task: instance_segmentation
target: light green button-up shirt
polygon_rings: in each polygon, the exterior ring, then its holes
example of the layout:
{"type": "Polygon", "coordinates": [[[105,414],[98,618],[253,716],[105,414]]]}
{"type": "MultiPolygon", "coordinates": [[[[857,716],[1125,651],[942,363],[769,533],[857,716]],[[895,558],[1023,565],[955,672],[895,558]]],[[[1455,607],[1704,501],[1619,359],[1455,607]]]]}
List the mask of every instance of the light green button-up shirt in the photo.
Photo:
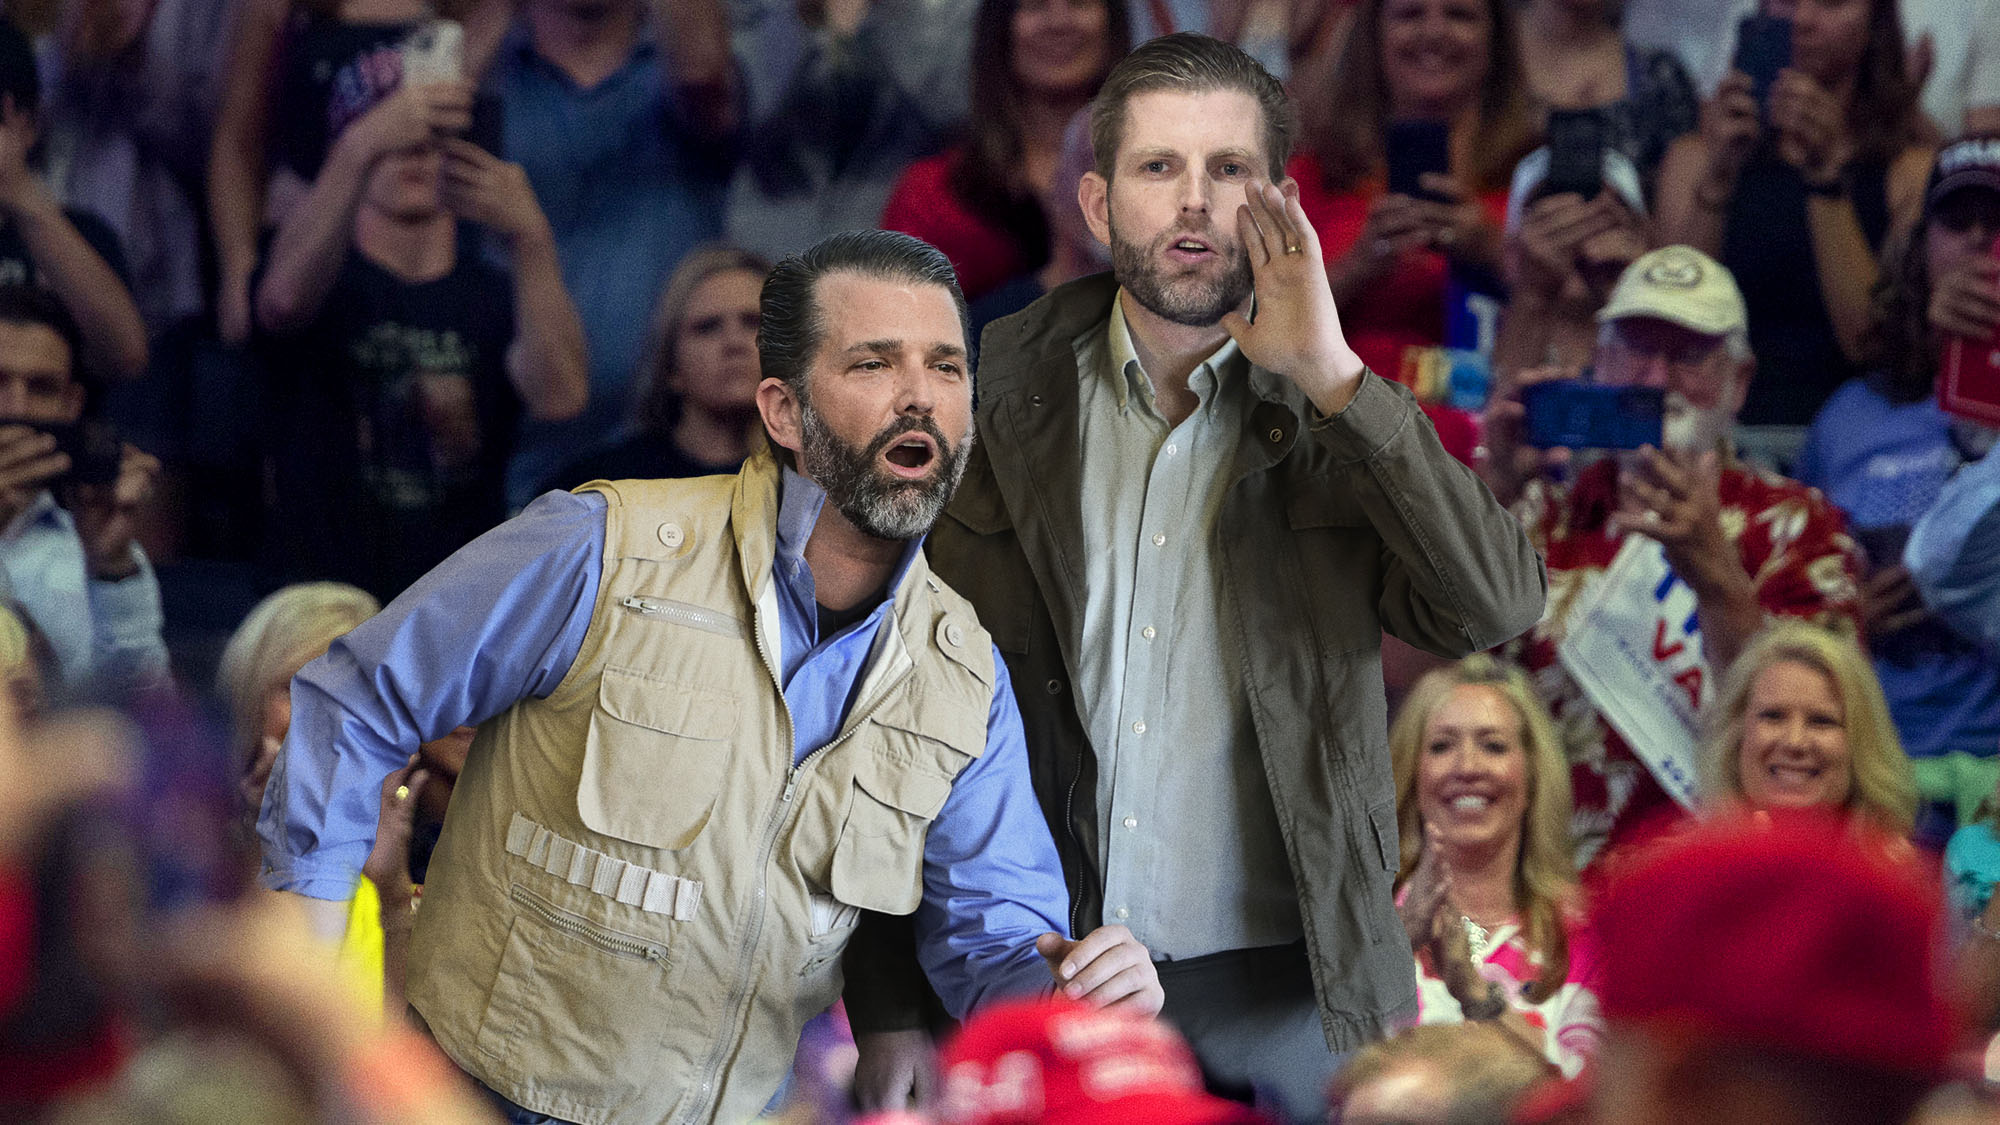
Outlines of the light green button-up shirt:
{"type": "Polygon", "coordinates": [[[1254,397],[1247,384],[1248,362],[1229,340],[1192,373],[1188,384],[1200,404],[1177,426],[1160,414],[1124,317],[1122,291],[1106,326],[1077,338],[1086,599],[1078,680],[1090,739],[1099,761],[1097,801],[1107,923],[1126,924],[1156,955],[1174,958],[1286,943],[1302,937],[1297,896],[1257,746],[1241,675],[1244,658],[1225,630],[1218,520],[1254,397]]]}

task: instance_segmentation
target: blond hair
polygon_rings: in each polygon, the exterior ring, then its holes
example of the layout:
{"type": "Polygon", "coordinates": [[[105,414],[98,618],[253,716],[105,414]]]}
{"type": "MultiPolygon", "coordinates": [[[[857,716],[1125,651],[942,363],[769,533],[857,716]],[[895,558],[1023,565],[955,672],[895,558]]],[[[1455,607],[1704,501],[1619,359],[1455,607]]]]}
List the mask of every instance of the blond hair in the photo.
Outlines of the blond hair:
{"type": "Polygon", "coordinates": [[[1388,735],[1396,786],[1400,850],[1398,887],[1412,874],[1421,856],[1424,832],[1417,789],[1418,764],[1426,728],[1433,714],[1459,686],[1489,687],[1507,701],[1519,719],[1527,770],[1527,801],[1516,868],[1514,894],[1528,942],[1542,956],[1542,966],[1530,998],[1539,1003],[1565,982],[1570,964],[1562,909],[1575,884],[1574,848],[1569,832],[1572,804],[1568,762],[1552,719],[1520,670],[1488,654],[1476,654],[1423,676],[1410,692],[1388,735]]]}
{"type": "Polygon", "coordinates": [[[255,759],[262,721],[264,700],[272,690],[286,683],[302,666],[325,651],[332,642],[381,610],[379,602],[369,593],[345,583],[325,581],[290,585],[270,594],[249,612],[227,643],[218,666],[217,690],[230,709],[231,749],[237,774],[242,774],[255,759]]]}
{"type": "Polygon", "coordinates": [[[1917,802],[1914,772],[1897,735],[1885,697],[1868,659],[1853,638],[1798,619],[1786,619],[1770,624],[1747,645],[1727,672],[1721,693],[1710,712],[1700,763],[1705,792],[1710,800],[1744,798],[1740,751],[1749,696],[1757,677],[1777,663],[1792,662],[1814,669],[1827,676],[1841,702],[1853,782],[1845,808],[1883,830],[1906,837],[1914,827],[1917,802]]]}

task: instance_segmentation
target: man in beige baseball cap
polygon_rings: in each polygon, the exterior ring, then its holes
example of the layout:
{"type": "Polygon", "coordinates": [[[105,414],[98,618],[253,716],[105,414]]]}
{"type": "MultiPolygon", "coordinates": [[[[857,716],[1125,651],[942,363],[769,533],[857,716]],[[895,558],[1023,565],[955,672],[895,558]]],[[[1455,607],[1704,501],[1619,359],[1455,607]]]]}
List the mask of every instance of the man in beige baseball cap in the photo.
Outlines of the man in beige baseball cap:
{"type": "Polygon", "coordinates": [[[1623,273],[1597,318],[1601,327],[1596,359],[1597,382],[1660,387],[1667,393],[1663,446],[1699,454],[1718,449],[1743,403],[1755,366],[1747,343],[1747,306],[1729,270],[1693,247],[1677,245],[1654,250],[1637,259],[1623,273]]]}
{"type": "Polygon", "coordinates": [[[1577,374],[1545,368],[1519,372],[1487,413],[1485,477],[1520,519],[1545,557],[1551,592],[1549,613],[1526,635],[1505,647],[1505,654],[1526,668],[1567,734],[1580,861],[1587,862],[1645,837],[1651,823],[1671,815],[1675,800],[1557,656],[1585,589],[1634,537],[1656,541],[1673,575],[1693,593],[1702,650],[1712,671],[1724,669],[1770,614],[1823,619],[1855,615],[1858,562],[1839,513],[1814,489],[1739,462],[1728,439],[1754,370],[1742,293],[1726,268],[1690,246],[1670,246],[1648,252],[1625,269],[1601,311],[1592,380],[1602,384],[1659,387],[1665,394],[1661,445],[1602,457],[1569,450],[1528,450],[1521,437],[1520,385],[1577,374]]]}

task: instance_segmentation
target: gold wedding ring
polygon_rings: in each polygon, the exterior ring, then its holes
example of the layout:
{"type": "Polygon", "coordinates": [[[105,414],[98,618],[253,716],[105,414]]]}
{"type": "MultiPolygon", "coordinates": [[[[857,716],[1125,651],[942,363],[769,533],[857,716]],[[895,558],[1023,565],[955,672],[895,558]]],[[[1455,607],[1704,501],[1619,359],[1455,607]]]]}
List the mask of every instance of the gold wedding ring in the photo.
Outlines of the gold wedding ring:
{"type": "Polygon", "coordinates": [[[1302,252],[1302,247],[1297,244],[1288,244],[1284,249],[1284,253],[1288,254],[1296,254],[1302,252]]]}
{"type": "Polygon", "coordinates": [[[395,791],[395,797],[397,801],[404,801],[408,799],[410,795],[410,788],[406,785],[399,785],[395,791]]]}

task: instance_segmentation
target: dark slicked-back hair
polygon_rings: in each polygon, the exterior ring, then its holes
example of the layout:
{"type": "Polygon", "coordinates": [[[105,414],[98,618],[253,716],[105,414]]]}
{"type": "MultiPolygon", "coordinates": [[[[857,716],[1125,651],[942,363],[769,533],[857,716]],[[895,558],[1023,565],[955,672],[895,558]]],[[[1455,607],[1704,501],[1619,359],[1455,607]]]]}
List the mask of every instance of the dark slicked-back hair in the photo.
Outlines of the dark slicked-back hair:
{"type": "MultiPolygon", "coordinates": [[[[949,260],[937,249],[914,236],[887,230],[858,230],[833,235],[796,254],[784,258],[768,275],[761,290],[758,344],[762,377],[783,380],[803,404],[809,401],[808,376],[825,331],[816,290],[819,280],[832,273],[847,272],[875,279],[941,286],[950,294],[957,312],[965,346],[970,347],[970,320],[965,299],[949,260]]],[[[790,451],[772,442],[778,457],[790,464],[790,451]]]]}
{"type": "Polygon", "coordinates": [[[1128,102],[1136,95],[1157,91],[1196,94],[1223,91],[1248,93],[1262,110],[1262,136],[1272,182],[1282,180],[1292,149],[1295,128],[1292,104],[1282,85],[1253,58],[1232,44],[1199,33],[1179,32],[1150,40],[1132,51],[1110,71],[1091,107],[1091,133],[1097,172],[1107,180],[1112,179],[1118,151],[1124,135],[1128,102]]]}
{"type": "Polygon", "coordinates": [[[936,285],[946,289],[953,301],[969,347],[970,322],[966,302],[948,258],[930,244],[904,233],[882,230],[858,230],[833,235],[781,261],[768,275],[761,290],[758,344],[762,376],[784,380],[802,400],[807,398],[806,379],[824,333],[816,291],[818,280],[832,273],[847,272],[881,280],[936,285]]]}

